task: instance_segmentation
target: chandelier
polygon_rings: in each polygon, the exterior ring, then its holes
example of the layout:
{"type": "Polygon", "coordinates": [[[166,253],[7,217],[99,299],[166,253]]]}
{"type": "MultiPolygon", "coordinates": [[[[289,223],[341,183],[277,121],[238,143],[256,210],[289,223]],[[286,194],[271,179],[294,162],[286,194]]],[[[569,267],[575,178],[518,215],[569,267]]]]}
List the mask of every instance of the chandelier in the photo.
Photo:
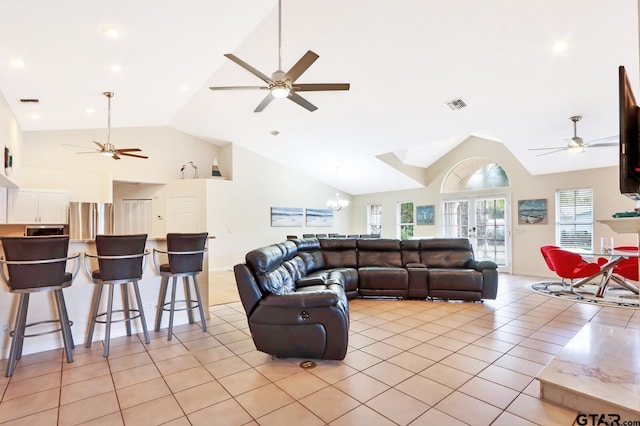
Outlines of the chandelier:
{"type": "Polygon", "coordinates": [[[349,205],[349,201],[348,200],[340,199],[339,194],[340,193],[336,193],[336,195],[335,199],[331,199],[327,201],[327,205],[329,209],[336,211],[338,211],[342,210],[348,206],[349,205]]]}

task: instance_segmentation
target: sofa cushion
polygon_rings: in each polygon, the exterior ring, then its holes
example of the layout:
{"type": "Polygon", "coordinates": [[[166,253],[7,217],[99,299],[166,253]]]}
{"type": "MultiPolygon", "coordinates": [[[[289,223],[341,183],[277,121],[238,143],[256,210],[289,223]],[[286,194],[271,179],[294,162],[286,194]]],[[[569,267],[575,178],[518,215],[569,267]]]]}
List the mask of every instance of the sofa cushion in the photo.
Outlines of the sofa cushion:
{"type": "Polygon", "coordinates": [[[428,270],[428,275],[429,291],[438,290],[464,291],[481,292],[483,287],[483,274],[473,269],[437,269],[433,268],[428,270]]]}
{"type": "Polygon", "coordinates": [[[343,267],[350,268],[355,268],[357,264],[356,245],[356,239],[335,239],[321,239],[319,240],[324,260],[324,267],[327,269],[339,268],[343,267]]]}
{"type": "Polygon", "coordinates": [[[401,240],[400,244],[402,259],[402,263],[405,267],[410,264],[420,264],[420,247],[419,249],[420,240],[401,240]]]}
{"type": "Polygon", "coordinates": [[[381,239],[359,239],[357,242],[358,268],[373,266],[380,267],[402,267],[402,261],[400,249],[400,244],[399,240],[381,239]]]}
{"type": "Polygon", "coordinates": [[[472,248],[470,242],[467,238],[434,238],[428,239],[420,240],[420,263],[424,264],[429,268],[470,268],[474,263],[474,258],[472,248]]]}

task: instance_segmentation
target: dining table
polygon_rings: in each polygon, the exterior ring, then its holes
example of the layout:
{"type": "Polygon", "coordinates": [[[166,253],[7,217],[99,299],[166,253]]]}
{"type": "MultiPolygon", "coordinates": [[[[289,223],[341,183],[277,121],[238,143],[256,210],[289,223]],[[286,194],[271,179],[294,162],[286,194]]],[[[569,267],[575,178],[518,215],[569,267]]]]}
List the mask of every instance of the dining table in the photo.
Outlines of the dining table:
{"type": "Polygon", "coordinates": [[[611,281],[631,291],[636,294],[640,293],[638,286],[614,274],[614,267],[624,260],[633,257],[639,257],[639,250],[628,250],[614,249],[610,251],[602,251],[597,252],[580,250],[574,251],[587,259],[594,259],[598,257],[602,257],[608,259],[605,263],[600,265],[600,270],[596,273],[581,279],[572,284],[574,289],[590,282],[595,278],[600,277],[600,282],[596,293],[596,297],[603,297],[608,288],[611,281]]]}

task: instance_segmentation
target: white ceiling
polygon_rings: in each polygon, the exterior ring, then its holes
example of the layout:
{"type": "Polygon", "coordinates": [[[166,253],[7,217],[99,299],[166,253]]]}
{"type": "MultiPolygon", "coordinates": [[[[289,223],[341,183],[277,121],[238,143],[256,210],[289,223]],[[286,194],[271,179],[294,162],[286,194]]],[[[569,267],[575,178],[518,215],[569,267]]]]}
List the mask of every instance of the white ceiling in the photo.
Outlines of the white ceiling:
{"type": "Polygon", "coordinates": [[[0,3],[0,89],[24,131],[106,127],[106,99],[100,93],[113,90],[112,127],[169,126],[217,144],[236,143],[352,194],[415,188],[421,185],[376,157],[393,151],[403,163],[426,167],[471,134],[502,142],[532,174],[539,174],[617,165],[617,148],[595,148],[578,155],[564,152],[538,157],[527,148],[564,145],[573,132],[569,116],[582,115],[577,134],[588,141],[618,134],[617,66],[625,65],[638,95],[638,0],[452,0],[448,2],[432,0],[282,0],[282,62],[286,72],[308,49],[321,56],[299,79],[299,83],[352,83],[350,92],[306,92],[302,95],[320,109],[312,113],[285,99],[273,101],[262,114],[252,112],[265,95],[264,91],[210,91],[207,86],[262,85],[261,81],[222,55],[231,52],[267,75],[278,69],[277,0],[111,0],[105,3],[82,0],[13,0],[0,3]],[[452,112],[444,103],[461,96],[469,107],[452,112]],[[112,40],[102,33],[107,25],[118,29],[120,36],[112,40]],[[564,53],[555,53],[552,46],[563,39],[569,47],[564,53]],[[39,105],[20,105],[19,98],[40,98],[39,105]],[[16,69],[9,62],[20,57],[26,66],[16,69]],[[123,67],[119,74],[109,71],[113,63],[123,67]]]}

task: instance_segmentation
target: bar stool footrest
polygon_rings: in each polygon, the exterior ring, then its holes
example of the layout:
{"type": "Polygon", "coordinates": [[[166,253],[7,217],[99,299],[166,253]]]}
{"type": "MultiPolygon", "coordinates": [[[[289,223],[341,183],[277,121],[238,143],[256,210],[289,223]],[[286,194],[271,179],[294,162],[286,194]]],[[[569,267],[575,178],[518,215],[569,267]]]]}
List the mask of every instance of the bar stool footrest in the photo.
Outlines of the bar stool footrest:
{"type": "MultiPolygon", "coordinates": [[[[179,308],[178,307],[174,307],[174,311],[183,311],[197,308],[201,305],[197,303],[197,300],[177,300],[176,299],[175,304],[180,303],[184,303],[191,302],[191,307],[187,306],[179,308]]],[[[171,310],[170,306],[172,302],[165,302],[162,306],[162,310],[165,311],[170,312],[171,310]],[[168,308],[165,306],[169,306],[168,308]]]]}
{"type": "MultiPolygon", "coordinates": [[[[134,315],[130,315],[130,318],[114,319],[112,317],[111,323],[115,323],[131,321],[141,317],[140,310],[136,309],[129,309],[129,313],[135,313],[134,315]]],[[[97,318],[103,317],[107,315],[106,311],[105,313],[100,313],[96,315],[94,322],[104,324],[108,322],[105,320],[100,320],[97,318]]],[[[124,308],[119,310],[113,310],[111,315],[119,313],[125,313],[124,308]]]]}
{"type": "MultiPolygon", "coordinates": [[[[34,337],[60,332],[64,330],[61,328],[57,328],[57,329],[45,331],[38,333],[30,334],[26,334],[22,337],[28,338],[26,337],[34,337]]],[[[61,323],[61,320],[44,320],[25,325],[25,330],[29,327],[43,324],[52,323],[61,323]]],[[[15,329],[9,333],[12,338],[15,334],[15,329]]],[[[69,320],[68,322],[70,328],[73,324],[73,321],[69,320]]]]}

